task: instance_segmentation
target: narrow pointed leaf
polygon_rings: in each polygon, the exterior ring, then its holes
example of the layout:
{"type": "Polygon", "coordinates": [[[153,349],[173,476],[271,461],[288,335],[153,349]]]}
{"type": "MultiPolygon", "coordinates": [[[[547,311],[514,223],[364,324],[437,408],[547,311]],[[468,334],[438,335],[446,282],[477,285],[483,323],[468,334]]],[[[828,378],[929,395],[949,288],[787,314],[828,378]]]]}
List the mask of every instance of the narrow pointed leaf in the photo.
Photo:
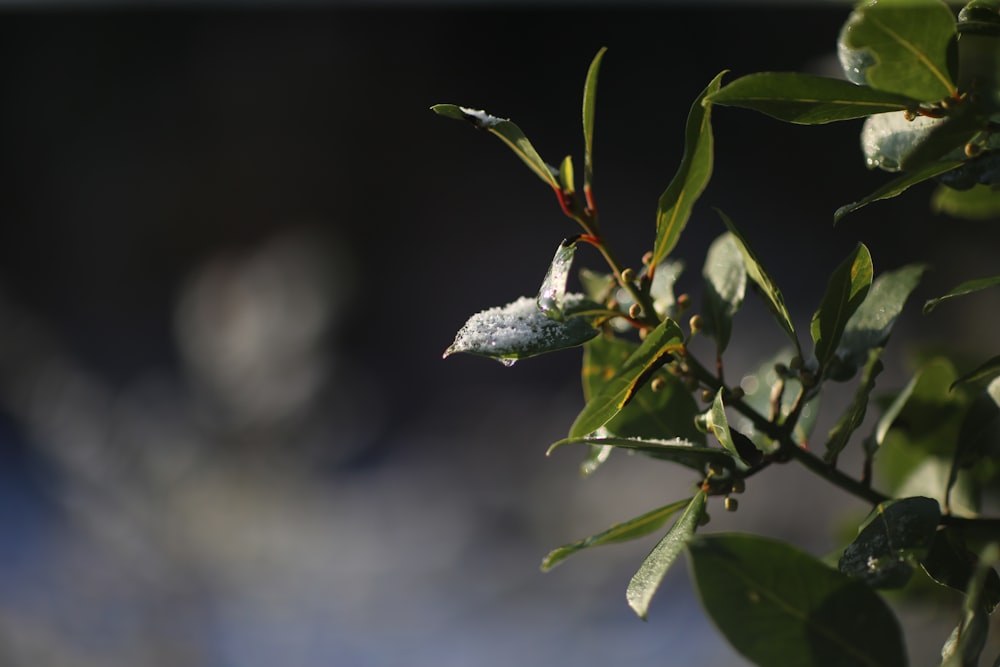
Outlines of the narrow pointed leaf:
{"type": "Polygon", "coordinates": [[[747,275],[742,254],[731,233],[726,233],[716,239],[709,248],[703,271],[705,286],[704,331],[716,340],[717,355],[721,355],[727,347],[731,337],[733,316],[741,307],[745,294],[747,275]]]}
{"type": "Polygon", "coordinates": [[[925,265],[908,265],[896,270],[883,272],[874,280],[868,293],[861,305],[848,321],[837,349],[836,354],[844,368],[844,373],[851,377],[866,360],[870,350],[885,345],[891,333],[892,329],[908,298],[917,285],[926,269],[925,265]]]}
{"type": "Polygon", "coordinates": [[[584,88],[582,115],[583,128],[585,143],[585,167],[584,178],[585,188],[589,190],[593,180],[593,143],[598,75],[602,59],[607,49],[603,47],[598,51],[589,68],[584,88]]]}
{"type": "Polygon", "coordinates": [[[653,329],[642,343],[607,383],[601,391],[589,401],[574,422],[568,435],[572,438],[588,435],[604,425],[617,415],[634,396],[637,391],[652,375],[660,367],[672,359],[671,353],[679,351],[683,348],[683,334],[677,324],[671,320],[665,320],[653,329]]]}
{"type": "Polygon", "coordinates": [[[977,667],[980,656],[985,646],[989,627],[987,606],[983,601],[989,575],[995,575],[994,565],[1000,558],[1000,548],[994,542],[984,549],[968,588],[961,621],[943,648],[941,667],[977,667]]]}
{"type": "Polygon", "coordinates": [[[991,220],[1000,218],[1000,190],[991,185],[976,184],[970,189],[961,191],[945,186],[940,186],[933,195],[931,204],[934,211],[958,218],[972,220],[991,220]]]}
{"type": "Polygon", "coordinates": [[[553,550],[546,556],[541,565],[541,571],[548,571],[570,556],[588,548],[608,544],[624,542],[645,536],[661,528],[672,516],[691,503],[690,497],[650,511],[632,519],[612,526],[606,530],[586,538],[559,547],[553,550]]]}
{"type": "Polygon", "coordinates": [[[734,534],[715,534],[694,537],[687,545],[694,582],[703,605],[720,631],[737,651],[757,665],[791,667],[902,667],[907,664],[899,626],[892,612],[877,594],[864,584],[830,568],[814,557],[786,544],[758,536],[734,534]]]}
{"type": "Polygon", "coordinates": [[[719,449],[695,445],[690,441],[678,438],[663,440],[604,436],[598,437],[565,438],[550,445],[547,456],[557,449],[567,445],[579,444],[600,447],[606,446],[640,452],[659,459],[671,461],[699,471],[704,471],[708,465],[713,464],[730,469],[735,467],[733,457],[719,449]]]}
{"type": "Polygon", "coordinates": [[[992,380],[1000,375],[1000,356],[995,356],[955,380],[949,388],[949,390],[954,390],[957,386],[961,384],[985,382],[992,380]]]}
{"type": "Polygon", "coordinates": [[[989,288],[1000,285],[1000,275],[971,280],[962,283],[951,290],[943,296],[928,300],[923,307],[924,314],[928,314],[933,310],[942,302],[955,297],[967,295],[989,288]]]}
{"type": "Polygon", "coordinates": [[[907,173],[889,182],[862,199],[838,208],[834,215],[834,224],[838,223],[845,216],[874,202],[895,197],[915,185],[928,180],[962,165],[962,161],[943,161],[928,164],[912,172],[907,173]]]}
{"type": "Polygon", "coordinates": [[[728,229],[731,233],[743,257],[747,276],[758,286],[760,293],[765,299],[773,316],[781,327],[793,342],[798,351],[799,343],[795,333],[793,325],[782,294],[742,234],[729,217],[721,211],[717,211],[728,229]]]}
{"type": "Polygon", "coordinates": [[[824,459],[829,463],[835,463],[839,455],[847,445],[851,436],[864,420],[871,394],[874,389],[876,377],[883,371],[883,365],[880,359],[883,348],[873,348],[869,353],[869,361],[865,366],[861,381],[852,401],[836,425],[829,433],[824,459]]]}
{"type": "Polygon", "coordinates": [[[576,248],[575,243],[567,240],[562,242],[559,246],[548,269],[536,299],[537,308],[546,316],[554,320],[561,321],[565,319],[563,310],[565,302],[567,281],[574,257],[576,248]]]}
{"type": "Polygon", "coordinates": [[[731,453],[734,458],[739,458],[739,454],[731,434],[722,397],[723,390],[719,389],[715,396],[710,410],[708,414],[708,426],[711,431],[723,448],[731,453]]]}
{"type": "Polygon", "coordinates": [[[552,320],[539,310],[534,298],[523,297],[503,307],[496,307],[473,315],[460,330],[451,346],[446,350],[443,356],[447,357],[455,353],[466,353],[493,358],[510,365],[513,361],[553,351],[581,345],[597,335],[598,331],[592,327],[582,317],[571,317],[563,321],[552,320]]]}
{"type": "Polygon", "coordinates": [[[544,161],[520,128],[510,120],[497,117],[480,110],[472,109],[451,104],[438,104],[431,107],[434,112],[446,117],[467,121],[473,124],[476,128],[486,130],[500,139],[542,180],[555,190],[560,191],[560,186],[551,168],[544,161]]]}
{"type": "Polygon", "coordinates": [[[873,278],[873,268],[870,253],[865,245],[859,243],[855,250],[835,269],[831,276],[823,299],[811,322],[811,332],[815,347],[815,355],[821,368],[825,368],[838,346],[849,319],[860,307],[870,288],[873,278]]]}
{"type": "Polygon", "coordinates": [[[575,177],[572,158],[569,154],[563,160],[560,166],[558,174],[559,178],[559,182],[564,193],[571,194],[575,193],[575,177]]]}
{"type": "Polygon", "coordinates": [[[857,537],[845,550],[839,561],[840,571],[875,588],[901,588],[909,581],[915,566],[927,554],[942,514],[936,500],[923,497],[913,497],[880,503],[866,519],[857,537]]]}
{"type": "Polygon", "coordinates": [[[660,198],[657,211],[656,235],[649,267],[655,267],[673,250],[690,216],[694,204],[709,182],[712,172],[714,156],[713,139],[710,117],[712,108],[702,104],[705,98],[719,89],[724,72],[716,76],[691,106],[686,126],[684,154],[677,172],[660,198]]]}
{"type": "Polygon", "coordinates": [[[945,3],[938,0],[869,0],[858,7],[847,21],[840,36],[839,49],[844,69],[853,70],[873,89],[900,94],[925,102],[933,102],[954,95],[956,89],[949,72],[948,59],[956,34],[955,16],[945,3]]]}
{"type": "Polygon", "coordinates": [[[791,72],[763,72],[748,75],[734,81],[707,98],[708,103],[752,109],[784,121],[801,124],[819,124],[863,117],[893,111],[899,111],[918,106],[920,102],[905,96],[878,90],[867,86],[858,86],[844,80],[791,72]]]}
{"type": "Polygon", "coordinates": [[[631,580],[626,592],[628,604],[640,618],[646,619],[650,602],[660,585],[666,573],[686,544],[692,537],[704,512],[707,496],[706,491],[699,491],[691,500],[684,512],[646,558],[631,580]]]}

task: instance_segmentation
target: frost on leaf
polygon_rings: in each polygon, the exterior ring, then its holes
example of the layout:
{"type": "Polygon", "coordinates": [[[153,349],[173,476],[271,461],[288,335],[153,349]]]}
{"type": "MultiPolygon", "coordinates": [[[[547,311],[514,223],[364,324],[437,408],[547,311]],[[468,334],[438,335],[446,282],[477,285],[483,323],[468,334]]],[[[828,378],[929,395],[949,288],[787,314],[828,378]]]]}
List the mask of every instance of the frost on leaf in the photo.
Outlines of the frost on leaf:
{"type": "MultiPolygon", "coordinates": [[[[580,345],[596,336],[598,332],[581,317],[569,317],[562,321],[552,319],[539,310],[535,298],[523,297],[505,306],[492,308],[473,315],[460,330],[451,346],[444,353],[444,357],[461,352],[494,358],[510,366],[517,360],[580,345]]],[[[572,311],[572,306],[584,299],[579,294],[567,294],[565,301],[566,309],[572,311]]]]}

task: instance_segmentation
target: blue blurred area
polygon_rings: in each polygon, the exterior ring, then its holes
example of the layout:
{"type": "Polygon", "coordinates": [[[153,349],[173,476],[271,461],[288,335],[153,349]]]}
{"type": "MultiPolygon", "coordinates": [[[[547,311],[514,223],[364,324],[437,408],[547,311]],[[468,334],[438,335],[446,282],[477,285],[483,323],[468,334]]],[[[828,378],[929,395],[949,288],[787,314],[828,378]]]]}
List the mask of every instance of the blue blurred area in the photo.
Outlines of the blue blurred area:
{"type": "MultiPolygon", "coordinates": [[[[576,232],[536,181],[500,144],[429,112],[432,103],[454,102],[514,118],[551,162],[581,150],[577,117],[583,75],[597,48],[608,45],[598,103],[596,186],[605,228],[629,263],[636,264],[651,240],[656,199],[680,161],[683,123],[691,100],[720,69],[828,71],[844,7],[688,7],[659,10],[330,10],[298,5],[295,10],[9,11],[0,23],[0,178],[0,448],[0,664],[17,666],[524,665],[742,664],[701,614],[681,567],[672,572],[647,625],[636,620],[624,603],[624,588],[651,541],[586,553],[543,576],[537,566],[547,550],[683,496],[693,481],[683,471],[624,456],[582,483],[572,453],[542,457],[580,408],[576,351],[506,368],[480,359],[439,358],[468,314],[535,292],[557,243],[576,232]]],[[[993,259],[989,244],[941,238],[921,192],[831,230],[832,210],[885,180],[863,170],[854,124],[804,129],[724,108],[716,113],[719,156],[707,203],[725,209],[757,242],[798,318],[808,318],[824,285],[816,283],[863,235],[880,269],[929,258],[946,277],[993,259]]],[[[824,554],[837,540],[814,530],[818,517],[831,523],[864,509],[832,491],[805,512],[792,512],[780,494],[748,495],[738,516],[712,520],[721,529],[747,527],[787,537],[824,554]]],[[[697,291],[700,256],[723,227],[707,204],[696,212],[677,254],[691,258],[685,285],[697,291]]],[[[733,350],[734,369],[782,344],[761,310],[733,350]]],[[[783,472],[781,491],[808,488],[796,471],[783,472]]],[[[982,241],[982,228],[949,223],[982,241]]]]}

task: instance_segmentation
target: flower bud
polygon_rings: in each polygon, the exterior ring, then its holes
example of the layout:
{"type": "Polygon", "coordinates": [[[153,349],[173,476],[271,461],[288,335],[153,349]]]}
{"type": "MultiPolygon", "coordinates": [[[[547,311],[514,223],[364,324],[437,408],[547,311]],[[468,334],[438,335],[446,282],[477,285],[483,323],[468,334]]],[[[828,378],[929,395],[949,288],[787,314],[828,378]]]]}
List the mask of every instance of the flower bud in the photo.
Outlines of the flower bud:
{"type": "Polygon", "coordinates": [[[634,302],[630,307],[628,313],[630,318],[635,319],[639,319],[642,315],[642,309],[640,305],[634,302]]]}
{"type": "Polygon", "coordinates": [[[632,283],[635,279],[635,271],[630,268],[625,268],[621,273],[621,279],[623,283],[632,283]]]}
{"type": "Polygon", "coordinates": [[[727,496],[724,500],[724,507],[726,511],[733,512],[737,511],[739,503],[737,499],[727,496]]]}
{"type": "Polygon", "coordinates": [[[695,314],[690,318],[689,323],[690,330],[692,334],[696,333],[702,330],[704,325],[703,317],[699,314],[695,314]]]}

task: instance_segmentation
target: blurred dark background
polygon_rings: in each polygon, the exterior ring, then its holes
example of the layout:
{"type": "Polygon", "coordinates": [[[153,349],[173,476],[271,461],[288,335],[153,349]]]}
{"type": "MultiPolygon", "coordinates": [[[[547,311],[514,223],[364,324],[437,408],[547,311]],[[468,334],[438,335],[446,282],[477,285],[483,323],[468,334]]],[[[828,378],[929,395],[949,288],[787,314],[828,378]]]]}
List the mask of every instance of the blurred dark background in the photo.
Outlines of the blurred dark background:
{"type": "MultiPolygon", "coordinates": [[[[571,152],[581,169],[580,92],[590,58],[607,45],[599,88],[595,187],[605,229],[627,263],[635,265],[652,240],[656,200],[681,160],[684,118],[691,101],[718,71],[803,70],[836,75],[835,44],[845,5],[430,9],[325,7],[276,8],[17,9],[0,16],[0,579],[0,664],[41,666],[474,665],[741,664],[697,608],[681,566],[671,573],[646,625],[631,617],[623,589],[652,541],[594,551],[543,576],[536,567],[547,550],[682,496],[692,481],[683,472],[625,456],[583,483],[572,454],[542,457],[580,409],[577,351],[508,368],[481,359],[440,357],[468,314],[535,292],[558,242],[575,231],[542,185],[496,140],[429,112],[433,103],[455,102],[516,120],[550,163],[571,152]]],[[[926,187],[862,211],[833,229],[832,211],[886,181],[862,167],[855,123],[803,129],[730,108],[716,111],[717,173],[676,253],[689,261],[681,286],[697,294],[703,251],[723,227],[710,206],[721,207],[745,229],[779,282],[796,317],[807,323],[831,268],[862,238],[872,250],[877,271],[917,260],[933,263],[936,294],[996,261],[991,228],[931,215],[926,187]]],[[[817,516],[834,526],[864,509],[832,490],[792,509],[781,492],[712,523],[779,534],[821,554],[836,547],[834,532],[816,534],[817,516]]],[[[730,364],[738,370],[781,347],[780,332],[752,306],[737,326],[730,364]]],[[[905,612],[918,664],[929,664],[957,617],[954,611],[918,607],[905,612]]],[[[905,319],[922,340],[982,322],[982,310],[946,320],[905,319]]],[[[800,493],[800,473],[777,472],[771,491],[800,493]]]]}

